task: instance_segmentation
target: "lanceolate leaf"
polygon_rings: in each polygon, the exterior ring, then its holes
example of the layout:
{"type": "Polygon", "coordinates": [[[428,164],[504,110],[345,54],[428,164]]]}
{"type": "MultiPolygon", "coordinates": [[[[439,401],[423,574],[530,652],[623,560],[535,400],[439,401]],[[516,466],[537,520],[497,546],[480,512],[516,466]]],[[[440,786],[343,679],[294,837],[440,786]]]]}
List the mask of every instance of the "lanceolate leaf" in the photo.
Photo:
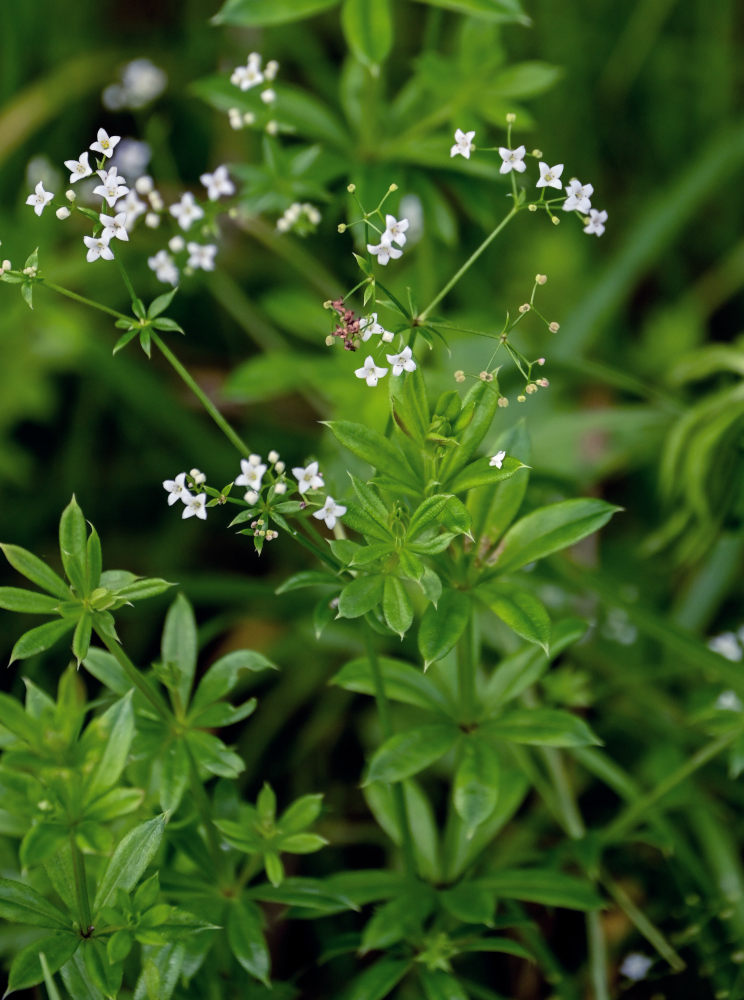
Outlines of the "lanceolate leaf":
{"type": "Polygon", "coordinates": [[[458,981],[452,976],[440,970],[430,970],[422,966],[419,970],[419,975],[423,989],[425,1000],[469,1000],[468,995],[458,981]]]}
{"type": "Polygon", "coordinates": [[[338,617],[353,618],[360,617],[381,603],[383,595],[384,576],[380,575],[376,575],[369,577],[359,577],[351,582],[341,591],[338,607],[338,617]]]}
{"type": "Polygon", "coordinates": [[[60,576],[32,553],[20,547],[13,545],[5,544],[0,547],[11,566],[28,579],[49,593],[66,600],[70,600],[70,591],[60,576]]]}
{"type": "Polygon", "coordinates": [[[529,24],[530,20],[523,10],[520,0],[418,0],[421,2],[491,21],[512,21],[524,24],[529,24]]]}
{"type": "Polygon", "coordinates": [[[435,609],[432,605],[427,608],[422,618],[418,639],[419,650],[424,660],[425,669],[431,663],[441,658],[454,647],[466,628],[471,612],[471,605],[468,596],[463,592],[444,588],[435,609]]]}
{"type": "Polygon", "coordinates": [[[494,581],[477,588],[475,592],[479,599],[517,634],[531,642],[541,646],[547,654],[551,630],[550,618],[543,604],[532,593],[494,581]]]}
{"type": "Polygon", "coordinates": [[[94,903],[94,911],[109,904],[114,891],[119,888],[129,891],[135,886],[151,861],[160,844],[165,826],[165,817],[159,816],[138,826],[126,834],[116,849],[99,884],[94,903]]]}
{"type": "Polygon", "coordinates": [[[407,484],[411,482],[412,475],[401,452],[388,438],[365,425],[346,421],[333,421],[326,424],[341,444],[354,454],[394,480],[407,484]]]}
{"type": "Polygon", "coordinates": [[[213,23],[250,27],[255,27],[285,23],[302,19],[319,13],[338,4],[339,0],[228,0],[213,18],[213,23]]]}
{"type": "Polygon", "coordinates": [[[62,561],[66,573],[79,597],[87,593],[86,552],[86,544],[87,540],[86,523],[82,512],[74,496],[61,515],[59,527],[59,542],[62,561]]]}
{"type": "Polygon", "coordinates": [[[602,904],[601,899],[591,885],[587,882],[559,871],[535,868],[534,869],[509,870],[492,873],[474,880],[478,884],[494,892],[499,897],[581,910],[590,910],[599,908],[602,904]]]}
{"type": "Polygon", "coordinates": [[[269,984],[270,956],[263,933],[260,909],[252,902],[238,899],[232,902],[229,907],[227,925],[228,943],[236,959],[247,972],[267,985],[269,984]]]}
{"type": "Polygon", "coordinates": [[[37,614],[55,614],[61,600],[57,598],[20,588],[10,587],[0,587],[0,608],[15,612],[37,614]]]}
{"type": "Polygon", "coordinates": [[[71,919],[32,888],[19,882],[0,877],[0,917],[9,922],[65,930],[71,929],[71,919]]]}
{"type": "Polygon", "coordinates": [[[25,989],[42,982],[44,978],[44,974],[39,957],[41,951],[44,955],[48,973],[53,974],[73,956],[81,942],[80,935],[71,932],[65,933],[60,932],[41,938],[21,950],[14,959],[10,970],[8,988],[5,995],[18,990],[25,989]]]}
{"type": "Polygon", "coordinates": [[[207,671],[201,680],[192,700],[190,714],[195,714],[208,705],[220,699],[233,690],[244,672],[256,672],[268,669],[277,669],[276,665],[261,653],[250,650],[236,650],[218,659],[207,671]]]}
{"type": "Polygon", "coordinates": [[[192,607],[184,595],[180,593],[167,613],[162,639],[161,650],[164,665],[169,665],[174,669],[177,677],[176,689],[184,707],[187,703],[196,666],[198,648],[196,624],[192,607]]]}
{"type": "Polygon", "coordinates": [[[381,959],[367,969],[351,983],[348,989],[342,996],[341,1000],[384,1000],[402,979],[408,970],[410,963],[406,960],[385,957],[381,959]]]}
{"type": "Polygon", "coordinates": [[[383,600],[383,613],[388,626],[402,638],[412,623],[414,613],[411,601],[401,580],[393,576],[386,576],[384,581],[383,600]]]}
{"type": "Polygon", "coordinates": [[[501,468],[490,465],[490,457],[487,456],[476,460],[465,467],[449,481],[448,486],[454,493],[461,493],[476,487],[496,484],[509,479],[517,472],[526,467],[522,462],[515,458],[509,457],[504,458],[501,468]]]}
{"type": "MultiPolygon", "coordinates": [[[[413,705],[429,710],[448,714],[450,706],[439,688],[420,670],[404,662],[381,656],[378,660],[386,696],[394,700],[413,705]]],[[[375,696],[375,686],[373,674],[367,658],[358,658],[348,663],[332,678],[331,683],[348,690],[375,696]]]]}
{"type": "Polygon", "coordinates": [[[25,659],[48,649],[75,628],[76,620],[62,619],[49,622],[32,629],[27,632],[16,642],[11,653],[10,662],[21,659],[25,659]]]}
{"type": "Polygon", "coordinates": [[[430,414],[424,381],[419,369],[401,378],[392,378],[388,380],[393,414],[396,423],[402,432],[421,444],[425,441],[429,428],[430,414]]]}
{"type": "Polygon", "coordinates": [[[393,28],[391,8],[391,0],[344,0],[341,15],[342,26],[347,42],[354,53],[361,61],[369,65],[376,65],[383,61],[389,53],[393,38],[393,28]]]}
{"type": "Polygon", "coordinates": [[[500,770],[498,755],[493,747],[486,741],[473,734],[466,738],[463,745],[463,755],[455,775],[453,794],[455,808],[465,824],[468,836],[472,837],[475,830],[494,810],[498,797],[500,770]]]}
{"type": "Polygon", "coordinates": [[[582,719],[563,710],[543,708],[532,709],[511,709],[481,727],[481,732],[497,739],[526,744],[562,747],[601,745],[601,742],[582,719]]]}
{"type": "Polygon", "coordinates": [[[453,723],[442,722],[429,724],[400,733],[387,740],[371,758],[365,783],[376,781],[395,782],[414,775],[438,759],[454,746],[461,734],[459,728],[453,723]]]}

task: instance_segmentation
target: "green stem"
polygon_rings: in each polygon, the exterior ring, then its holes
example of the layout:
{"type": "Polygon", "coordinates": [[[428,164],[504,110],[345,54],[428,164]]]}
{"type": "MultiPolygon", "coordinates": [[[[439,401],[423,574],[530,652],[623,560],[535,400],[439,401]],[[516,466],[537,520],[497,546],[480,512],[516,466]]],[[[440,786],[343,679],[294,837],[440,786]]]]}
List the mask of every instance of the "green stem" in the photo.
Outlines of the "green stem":
{"type": "Polygon", "coordinates": [[[76,843],[74,831],[70,830],[70,845],[74,879],[76,891],[81,933],[86,937],[91,924],[91,913],[85,869],[84,859],[76,843]]]}
{"type": "Polygon", "coordinates": [[[474,721],[476,709],[476,678],[477,666],[475,629],[476,625],[475,617],[472,613],[470,618],[457,647],[457,659],[460,705],[460,720],[462,724],[468,725],[474,721]]]}
{"type": "Polygon", "coordinates": [[[97,630],[96,633],[111,654],[117,661],[124,671],[127,677],[153,707],[160,718],[167,721],[172,720],[173,716],[167,704],[160,693],[153,686],[128,657],[119,644],[97,630]]]}
{"type": "Polygon", "coordinates": [[[418,319],[420,323],[424,321],[430,312],[448,293],[486,249],[495,238],[518,212],[519,208],[515,205],[454,275],[445,285],[442,289],[419,315],[418,319]]]}
{"type": "MultiPolygon", "coordinates": [[[[389,707],[384,687],[384,683],[370,628],[365,625],[365,639],[366,649],[374,684],[376,702],[384,739],[389,739],[393,733],[389,707]]],[[[390,785],[395,810],[401,835],[403,856],[407,875],[412,879],[416,879],[416,866],[412,835],[409,826],[403,786],[397,782],[390,785]]]]}
{"type": "Polygon", "coordinates": [[[685,963],[669,943],[664,936],[636,905],[620,885],[608,876],[601,875],[600,881],[611,896],[639,931],[676,972],[685,969],[685,963]]]}
{"type": "Polygon", "coordinates": [[[589,951],[591,980],[593,988],[593,1000],[610,1000],[607,977],[607,953],[606,944],[602,927],[600,914],[596,911],[586,913],[586,921],[589,951]]]}
{"type": "Polygon", "coordinates": [[[250,449],[225,419],[214,404],[199,386],[187,370],[163,341],[158,334],[152,331],[152,341],[186,385],[187,385],[202,404],[212,419],[241,454],[248,458],[251,453],[250,449]]]}
{"type": "Polygon", "coordinates": [[[118,319],[131,320],[132,316],[127,316],[120,312],[95,301],[87,298],[52,282],[45,278],[42,278],[37,282],[42,284],[47,288],[59,294],[75,301],[79,303],[106,313],[118,319]]]}

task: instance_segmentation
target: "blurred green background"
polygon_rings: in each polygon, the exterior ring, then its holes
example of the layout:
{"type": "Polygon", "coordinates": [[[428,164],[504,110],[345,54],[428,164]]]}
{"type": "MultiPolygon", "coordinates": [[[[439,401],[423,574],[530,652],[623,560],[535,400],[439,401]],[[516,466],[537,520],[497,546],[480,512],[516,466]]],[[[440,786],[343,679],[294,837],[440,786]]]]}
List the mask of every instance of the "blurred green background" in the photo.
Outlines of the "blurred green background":
{"type": "MultiPolygon", "coordinates": [[[[529,293],[536,271],[549,275],[538,301],[561,332],[523,323],[520,345],[532,357],[544,354],[552,388],[502,413],[504,426],[524,416],[533,441],[534,502],[581,494],[602,496],[627,508],[582,555],[583,570],[557,563],[539,582],[546,601],[589,618],[596,627],[563,666],[561,699],[594,705],[594,723],[609,749],[643,784],[669,771],[704,739],[696,715],[727,685],[726,660],[705,648],[707,637],[742,625],[742,345],[744,109],[742,105],[744,16],[735,0],[565,0],[526,0],[531,25],[486,23],[406,0],[395,3],[395,45],[378,78],[348,56],[336,9],[303,22],[253,30],[209,24],[219,5],[207,0],[79,3],[37,0],[0,7],[0,255],[18,263],[38,245],[47,277],[122,310],[127,296],[115,267],[85,262],[78,223],[37,216],[23,203],[40,171],[52,169],[67,186],[62,160],[78,156],[100,128],[149,143],[152,173],[168,204],[219,163],[265,168],[261,131],[232,131],[225,114],[228,73],[254,49],[281,63],[277,112],[298,128],[282,142],[288,159],[314,143],[322,147],[299,200],[314,200],[324,215],[316,234],[276,234],[275,220],[301,191],[280,162],[274,176],[243,168],[245,213],[238,223],[223,221],[217,273],[186,282],[171,311],[187,334],[169,341],[207,392],[259,453],[275,447],[292,465],[316,454],[341,495],[347,476],[317,423],[331,415],[378,419],[381,405],[350,376],[348,358],[323,346],[329,320],[321,304],[356,281],[350,235],[339,236],[349,179],[373,203],[393,180],[423,216],[423,234],[389,281],[426,302],[508,208],[506,184],[488,154],[449,160],[453,128],[475,128],[480,145],[501,145],[505,111],[518,113],[515,138],[595,187],[594,205],[609,212],[608,232],[597,241],[567,217],[555,228],[541,215],[519,217],[444,303],[448,319],[495,332],[529,293]],[[141,109],[115,112],[102,107],[101,92],[136,57],[147,57],[168,74],[166,91],[141,109]],[[402,133],[397,125],[409,104],[422,126],[402,133]],[[326,117],[298,97],[305,92],[324,103],[326,117]]],[[[325,787],[338,822],[328,832],[356,864],[373,834],[355,783],[376,725],[367,702],[323,685],[358,641],[349,624],[312,640],[310,599],[274,596],[274,587],[306,559],[282,537],[256,558],[248,541],[228,532],[215,509],[206,524],[182,520],[166,505],[161,480],[198,465],[217,486],[237,475],[237,456],[160,358],[147,359],[132,347],[112,358],[116,333],[106,318],[38,289],[31,313],[13,286],[1,285],[0,298],[0,535],[52,559],[58,514],[73,491],[103,540],[106,564],[178,581],[197,606],[207,658],[230,645],[265,649],[284,669],[267,691],[242,747],[251,795],[266,777],[289,795],[325,787]]],[[[676,860],[659,876],[654,854],[616,860],[636,895],[663,919],[697,894],[704,921],[719,907],[725,877],[742,887],[736,838],[728,833],[743,796],[720,766],[684,810],[677,857],[702,857],[701,872],[676,860]]],[[[442,388],[451,388],[454,369],[480,370],[491,351],[481,339],[458,335],[425,362],[442,388]]],[[[134,658],[155,655],[164,600],[122,618],[123,637],[134,658]]],[[[145,300],[163,291],[145,261],[165,244],[161,233],[139,227],[124,257],[145,300]]],[[[714,930],[701,936],[693,970],[715,961],[722,941],[714,930]]],[[[60,668],[58,651],[26,667],[42,684],[60,668]]],[[[587,811],[601,821],[610,805],[587,779],[587,811]]],[[[21,627],[8,614],[0,618],[0,644],[8,651],[21,627]]],[[[708,996],[693,972],[675,995],[708,996]]],[[[15,667],[4,684],[21,691],[15,667]]]]}

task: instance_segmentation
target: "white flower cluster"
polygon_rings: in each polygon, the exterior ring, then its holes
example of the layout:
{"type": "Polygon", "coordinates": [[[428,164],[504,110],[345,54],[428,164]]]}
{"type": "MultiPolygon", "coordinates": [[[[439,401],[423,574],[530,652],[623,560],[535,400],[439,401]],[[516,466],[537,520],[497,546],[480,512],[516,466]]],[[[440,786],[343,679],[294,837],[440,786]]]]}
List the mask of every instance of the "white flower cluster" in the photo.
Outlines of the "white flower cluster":
{"type": "Polygon", "coordinates": [[[406,232],[409,226],[409,220],[405,218],[399,220],[390,214],[386,214],[386,229],[381,235],[379,245],[367,244],[367,251],[376,257],[378,264],[385,266],[392,259],[397,259],[401,257],[403,252],[401,248],[405,245],[407,239],[406,232]],[[397,248],[392,244],[397,243],[397,248]]]}
{"type": "MultiPolygon", "coordinates": [[[[182,514],[183,519],[195,516],[203,520],[207,519],[206,500],[206,493],[204,492],[194,495],[190,490],[186,482],[187,474],[183,472],[177,475],[174,480],[167,480],[163,482],[163,487],[168,493],[168,504],[172,506],[180,499],[184,506],[182,514]]],[[[206,483],[206,475],[197,469],[192,469],[188,475],[193,489],[206,483]]]]}
{"type": "MultiPolygon", "coordinates": [[[[387,360],[392,367],[392,376],[399,376],[404,372],[414,372],[417,366],[412,356],[411,348],[407,346],[397,354],[386,354],[387,360]]],[[[387,374],[389,368],[376,366],[373,356],[368,355],[365,360],[363,366],[355,370],[356,377],[365,380],[368,386],[373,387],[378,384],[378,380],[387,374]]]]}
{"type": "MultiPolygon", "coordinates": [[[[578,179],[573,178],[565,188],[566,196],[562,206],[563,211],[572,212],[577,210],[584,218],[584,233],[600,236],[604,233],[608,215],[606,211],[599,211],[591,207],[591,196],[594,190],[591,184],[582,185],[578,179]]],[[[512,172],[524,173],[526,169],[525,157],[528,152],[523,144],[513,149],[499,146],[498,151],[501,158],[500,173],[505,174],[512,172]]],[[[539,178],[536,182],[536,188],[553,188],[560,191],[563,187],[561,179],[565,164],[550,165],[539,158],[539,178]]],[[[464,132],[458,128],[455,132],[455,142],[450,151],[450,157],[461,155],[468,160],[475,147],[472,141],[475,136],[475,131],[464,132]]],[[[539,156],[536,150],[534,155],[539,156]]]]}
{"type": "Polygon", "coordinates": [[[108,110],[115,111],[126,109],[141,109],[154,100],[165,90],[168,80],[166,73],[147,58],[138,58],[131,61],[120,69],[119,81],[106,87],[101,95],[102,103],[108,110]]]}
{"type": "Polygon", "coordinates": [[[309,230],[308,226],[313,229],[321,222],[321,213],[312,203],[305,203],[293,202],[276,222],[276,230],[283,234],[295,228],[302,233],[309,230]]]}
{"type": "MultiPolygon", "coordinates": [[[[246,92],[262,85],[271,83],[276,77],[279,69],[279,63],[275,60],[269,60],[262,68],[262,58],[259,53],[251,52],[248,57],[245,65],[236,67],[229,80],[242,91],[246,92]]],[[[257,116],[255,111],[244,112],[237,108],[231,108],[228,112],[228,116],[231,127],[236,130],[255,124],[257,116]]],[[[271,86],[265,86],[259,93],[260,101],[267,107],[273,105],[276,100],[276,93],[271,86]]],[[[268,121],[265,126],[267,132],[274,135],[279,130],[275,121],[268,121]]]]}

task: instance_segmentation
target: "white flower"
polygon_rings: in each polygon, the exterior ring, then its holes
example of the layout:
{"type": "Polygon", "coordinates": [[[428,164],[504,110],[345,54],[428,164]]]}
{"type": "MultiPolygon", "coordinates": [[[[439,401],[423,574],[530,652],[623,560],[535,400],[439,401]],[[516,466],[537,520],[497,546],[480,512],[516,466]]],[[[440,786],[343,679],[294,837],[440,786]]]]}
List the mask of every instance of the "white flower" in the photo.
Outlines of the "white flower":
{"type": "Polygon", "coordinates": [[[129,237],[126,226],[127,216],[125,212],[121,212],[113,216],[101,213],[100,220],[104,227],[101,238],[108,243],[115,238],[124,241],[128,241],[129,237]]]}
{"type": "Polygon", "coordinates": [[[741,700],[733,690],[727,690],[720,693],[715,703],[715,707],[720,711],[729,711],[738,712],[742,711],[743,705],[741,700]]]}
{"type": "Polygon", "coordinates": [[[710,639],[707,644],[708,648],[734,663],[742,660],[743,652],[735,633],[729,631],[721,634],[710,639]]]}
{"type": "Polygon", "coordinates": [[[539,161],[540,178],[536,183],[536,187],[551,187],[560,190],[562,186],[560,178],[564,168],[564,164],[558,164],[550,168],[544,161],[539,161]]]}
{"type": "Polygon", "coordinates": [[[293,468],[292,472],[298,482],[299,494],[303,494],[309,490],[320,489],[324,487],[324,482],[322,476],[319,472],[318,462],[312,462],[306,468],[298,467],[293,468]]]}
{"type": "Polygon", "coordinates": [[[503,462],[506,456],[506,452],[503,450],[499,450],[489,461],[489,466],[494,467],[498,469],[502,469],[503,462]]]}
{"type": "Polygon", "coordinates": [[[382,240],[390,243],[395,242],[401,247],[405,245],[407,237],[405,233],[409,226],[409,221],[405,217],[398,221],[392,214],[386,214],[386,229],[383,235],[382,240]]]}
{"type": "Polygon", "coordinates": [[[379,245],[366,244],[368,252],[377,257],[377,262],[385,267],[391,258],[396,260],[402,256],[402,250],[393,247],[390,242],[386,241],[384,234],[379,245]]]}
{"type": "Polygon", "coordinates": [[[244,494],[243,499],[249,504],[253,505],[257,503],[259,498],[259,494],[253,490],[247,490],[244,494]]]}
{"type": "Polygon", "coordinates": [[[81,154],[78,160],[70,160],[64,161],[65,165],[71,173],[70,179],[70,183],[74,183],[91,175],[93,171],[89,163],[89,153],[86,151],[81,154]]]}
{"type": "Polygon", "coordinates": [[[126,225],[129,232],[133,229],[136,221],[146,210],[146,205],[138,196],[134,191],[130,191],[123,200],[119,203],[118,207],[122,213],[126,214],[126,225]]]}
{"type": "Polygon", "coordinates": [[[179,271],[170,255],[169,255],[166,250],[162,250],[152,257],[148,258],[148,266],[154,271],[156,276],[159,281],[170,284],[174,286],[178,284],[179,276],[179,271]]]}
{"type": "Polygon", "coordinates": [[[125,94],[125,105],[134,109],[141,108],[161,94],[167,86],[167,74],[147,58],[137,58],[126,65],[122,72],[122,81],[125,94]]]}
{"type": "Polygon", "coordinates": [[[279,63],[275,60],[269,60],[264,69],[264,76],[266,80],[273,81],[278,73],[279,67],[279,63]]]}
{"type": "Polygon", "coordinates": [[[401,375],[403,371],[411,372],[415,371],[417,366],[412,357],[412,351],[410,346],[406,346],[398,355],[386,355],[387,360],[392,366],[392,375],[397,376],[401,375]]]}
{"type": "Polygon", "coordinates": [[[599,211],[595,209],[591,209],[589,215],[589,220],[583,231],[588,234],[596,234],[599,238],[605,231],[605,226],[604,224],[607,220],[609,214],[605,211],[599,211]]]}
{"type": "Polygon", "coordinates": [[[43,186],[43,182],[39,181],[36,185],[34,194],[28,196],[25,203],[34,207],[34,211],[37,216],[41,216],[43,211],[46,206],[54,197],[54,193],[45,191],[43,186]]]}
{"type": "Polygon", "coordinates": [[[256,53],[251,53],[245,66],[236,67],[230,78],[231,82],[243,91],[248,90],[264,81],[264,76],[261,71],[261,57],[256,53]]]}
{"type": "Polygon", "coordinates": [[[234,194],[235,190],[234,185],[229,176],[228,171],[226,166],[222,165],[217,167],[213,173],[205,173],[200,176],[200,181],[207,189],[207,194],[210,201],[216,201],[222,196],[228,196],[234,194]]]}
{"type": "Polygon", "coordinates": [[[591,184],[582,185],[579,179],[573,178],[565,188],[567,196],[562,207],[563,211],[578,211],[584,214],[588,213],[591,207],[591,203],[590,199],[594,190],[591,184]]]}
{"type": "Polygon", "coordinates": [[[56,217],[60,220],[65,220],[70,217],[71,213],[67,207],[63,206],[56,210],[56,217]]]}
{"type": "Polygon", "coordinates": [[[214,258],[218,249],[216,245],[212,244],[206,245],[201,245],[194,242],[188,242],[187,249],[189,254],[187,266],[197,269],[202,269],[207,271],[211,271],[215,269],[215,265],[214,258]]]}
{"type": "Polygon", "coordinates": [[[639,981],[645,978],[653,963],[652,959],[640,953],[631,953],[625,957],[620,967],[620,973],[627,978],[634,981],[639,981]]]}
{"type": "Polygon", "coordinates": [[[276,93],[272,88],[268,88],[260,93],[260,97],[261,101],[265,104],[272,104],[276,99],[276,93]]]}
{"type": "Polygon", "coordinates": [[[135,182],[135,188],[138,194],[146,196],[152,192],[154,188],[153,178],[148,175],[141,175],[135,182]]]}
{"type": "Polygon", "coordinates": [[[188,490],[185,483],[186,473],[182,472],[177,475],[174,480],[169,480],[163,481],[163,487],[168,493],[168,503],[171,507],[179,499],[183,499],[184,494],[188,494],[188,490]]]}
{"type": "Polygon", "coordinates": [[[83,240],[88,250],[86,256],[87,262],[92,262],[100,258],[106,260],[114,260],[114,254],[110,247],[107,239],[102,236],[98,238],[88,236],[84,236],[83,240]]]}
{"type": "Polygon", "coordinates": [[[186,246],[186,242],[180,235],[176,235],[168,241],[168,248],[174,253],[178,253],[184,250],[186,246]]]}
{"type": "Polygon", "coordinates": [[[161,219],[159,215],[154,212],[148,212],[145,216],[145,225],[151,229],[155,229],[159,227],[161,219]]]}
{"type": "Polygon", "coordinates": [[[526,153],[526,148],[523,144],[513,150],[503,147],[499,147],[499,153],[503,161],[500,167],[500,173],[505,174],[513,170],[521,173],[525,171],[526,167],[524,160],[526,153]]]}
{"type": "Polygon", "coordinates": [[[377,312],[373,312],[367,317],[362,317],[359,321],[359,330],[363,331],[362,336],[362,341],[367,341],[371,335],[376,334],[382,335],[386,331],[378,321],[377,312]]]}
{"type": "Polygon", "coordinates": [[[455,144],[451,147],[450,156],[460,155],[469,160],[471,151],[475,148],[472,141],[475,135],[475,131],[464,132],[458,128],[454,132],[455,144]]]}
{"type": "Polygon", "coordinates": [[[207,512],[205,504],[206,498],[206,493],[202,493],[194,496],[187,492],[182,498],[184,503],[184,508],[182,518],[185,519],[194,516],[205,520],[207,517],[207,512]]]}
{"type": "Polygon", "coordinates": [[[97,141],[91,144],[89,148],[94,151],[101,153],[104,157],[109,158],[113,155],[114,147],[120,142],[121,136],[109,136],[107,132],[101,128],[97,134],[97,141]]]}
{"type": "Polygon", "coordinates": [[[112,167],[107,171],[99,170],[97,172],[103,183],[93,189],[93,193],[105,199],[109,206],[113,207],[119,199],[130,193],[124,182],[124,178],[119,176],[116,167],[112,167]]]}
{"type": "Polygon", "coordinates": [[[355,370],[355,375],[361,379],[365,379],[368,386],[373,387],[377,385],[378,379],[382,377],[387,373],[388,369],[376,366],[372,356],[367,356],[363,366],[355,370]]]}
{"type": "Polygon", "coordinates": [[[242,474],[235,479],[235,485],[239,486],[243,485],[252,490],[259,491],[261,487],[262,478],[268,467],[264,464],[254,464],[246,459],[241,459],[241,466],[242,474]]]}
{"type": "Polygon", "coordinates": [[[344,515],[347,509],[345,506],[337,504],[331,496],[327,496],[324,505],[320,510],[313,512],[313,517],[325,521],[326,526],[330,529],[333,529],[336,523],[336,519],[344,515]]]}
{"type": "Polygon", "coordinates": [[[182,229],[188,230],[193,222],[203,217],[204,213],[203,209],[195,203],[194,195],[190,192],[185,192],[180,201],[170,206],[169,211],[177,220],[182,229]]]}

